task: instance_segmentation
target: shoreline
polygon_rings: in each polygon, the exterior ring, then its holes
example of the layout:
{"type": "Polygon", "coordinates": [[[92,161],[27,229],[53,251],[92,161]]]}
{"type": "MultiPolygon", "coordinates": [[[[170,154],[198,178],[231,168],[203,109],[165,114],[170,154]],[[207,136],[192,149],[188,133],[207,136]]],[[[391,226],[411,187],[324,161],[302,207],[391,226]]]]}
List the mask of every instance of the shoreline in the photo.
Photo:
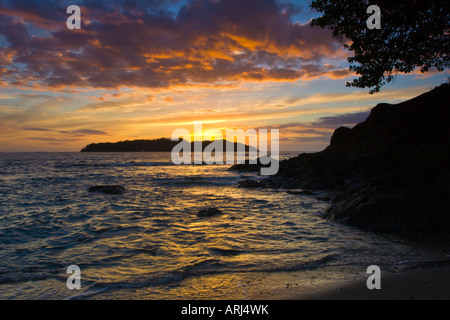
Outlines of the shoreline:
{"type": "Polygon", "coordinates": [[[358,273],[351,278],[345,278],[349,273],[343,273],[339,269],[319,272],[315,278],[320,279],[299,285],[287,285],[277,287],[255,296],[251,299],[268,300],[450,300],[450,265],[445,266],[421,267],[406,270],[398,273],[386,273],[382,271],[381,282],[381,289],[377,290],[369,290],[366,285],[366,280],[370,275],[363,272],[358,273]]]}

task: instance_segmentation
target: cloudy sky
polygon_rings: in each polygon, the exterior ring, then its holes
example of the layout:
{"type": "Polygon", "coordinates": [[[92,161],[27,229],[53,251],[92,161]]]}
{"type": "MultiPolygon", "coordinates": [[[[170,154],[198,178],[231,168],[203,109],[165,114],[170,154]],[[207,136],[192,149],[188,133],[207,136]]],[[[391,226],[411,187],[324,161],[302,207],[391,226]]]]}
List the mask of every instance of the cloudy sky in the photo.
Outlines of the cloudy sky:
{"type": "Polygon", "coordinates": [[[193,132],[193,121],[202,121],[204,128],[280,129],[281,150],[311,151],[323,149],[328,143],[333,130],[340,125],[352,126],[366,118],[371,107],[380,102],[396,103],[413,97],[446,81],[447,73],[415,73],[398,76],[395,82],[384,87],[382,92],[370,95],[367,89],[346,88],[345,82],[353,79],[346,60],[349,55],[331,36],[329,30],[309,27],[309,20],[319,15],[309,8],[310,1],[276,0],[132,0],[126,1],[0,0],[0,151],[78,151],[88,143],[149,138],[170,137],[174,129],[185,128],[193,132]],[[70,30],[66,28],[67,7],[73,4],[81,7],[81,30],[70,30]]]}

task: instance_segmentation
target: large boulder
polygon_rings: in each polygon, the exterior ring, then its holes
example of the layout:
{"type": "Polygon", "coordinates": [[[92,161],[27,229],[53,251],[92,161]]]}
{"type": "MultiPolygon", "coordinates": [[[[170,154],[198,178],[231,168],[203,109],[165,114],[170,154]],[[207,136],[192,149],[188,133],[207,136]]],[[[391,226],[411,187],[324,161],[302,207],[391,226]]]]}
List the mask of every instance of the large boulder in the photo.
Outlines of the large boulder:
{"type": "Polygon", "coordinates": [[[394,105],[383,103],[374,107],[366,120],[352,128],[338,128],[332,136],[330,145],[321,152],[303,154],[281,162],[279,173],[259,186],[308,189],[335,190],[335,195],[325,216],[352,225],[371,229],[413,232],[420,231],[450,231],[450,168],[448,164],[450,157],[450,110],[448,103],[450,96],[450,84],[444,84],[428,92],[408,101],[394,105]]]}

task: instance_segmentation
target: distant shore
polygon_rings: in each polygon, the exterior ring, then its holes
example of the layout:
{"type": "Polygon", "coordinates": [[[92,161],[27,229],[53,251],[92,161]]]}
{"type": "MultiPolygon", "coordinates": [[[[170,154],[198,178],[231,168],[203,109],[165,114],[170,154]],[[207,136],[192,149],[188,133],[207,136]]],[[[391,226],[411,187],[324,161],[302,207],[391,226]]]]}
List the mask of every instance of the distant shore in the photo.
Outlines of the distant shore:
{"type": "MultiPolygon", "coordinates": [[[[381,278],[381,290],[369,290],[366,285],[367,275],[361,273],[357,279],[349,280],[343,278],[332,281],[323,281],[318,285],[307,284],[301,285],[288,285],[270,290],[252,298],[266,300],[409,300],[413,299],[420,300],[450,300],[450,266],[442,266],[438,267],[430,267],[413,269],[394,274],[388,274],[381,278]]],[[[317,275],[325,277],[327,270],[317,275]]]]}

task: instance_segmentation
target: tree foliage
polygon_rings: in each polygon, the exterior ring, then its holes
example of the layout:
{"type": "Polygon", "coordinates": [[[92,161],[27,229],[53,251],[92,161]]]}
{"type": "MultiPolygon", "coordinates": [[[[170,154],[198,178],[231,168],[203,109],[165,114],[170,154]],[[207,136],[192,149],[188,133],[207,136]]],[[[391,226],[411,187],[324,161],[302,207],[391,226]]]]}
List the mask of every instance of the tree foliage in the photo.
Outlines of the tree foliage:
{"type": "Polygon", "coordinates": [[[324,14],[311,22],[311,26],[329,27],[333,32],[333,37],[339,40],[347,50],[353,52],[353,56],[348,59],[351,68],[359,77],[351,82],[347,82],[347,86],[365,88],[371,88],[370,93],[378,92],[382,86],[394,80],[397,73],[409,73],[419,67],[422,73],[428,71],[431,67],[441,71],[449,67],[450,39],[450,16],[449,12],[450,0],[379,0],[375,1],[345,0],[336,1],[330,0],[314,0],[310,7],[324,14]],[[366,11],[369,5],[377,5],[381,10],[381,29],[368,29],[366,22],[370,15],[366,11]]]}

